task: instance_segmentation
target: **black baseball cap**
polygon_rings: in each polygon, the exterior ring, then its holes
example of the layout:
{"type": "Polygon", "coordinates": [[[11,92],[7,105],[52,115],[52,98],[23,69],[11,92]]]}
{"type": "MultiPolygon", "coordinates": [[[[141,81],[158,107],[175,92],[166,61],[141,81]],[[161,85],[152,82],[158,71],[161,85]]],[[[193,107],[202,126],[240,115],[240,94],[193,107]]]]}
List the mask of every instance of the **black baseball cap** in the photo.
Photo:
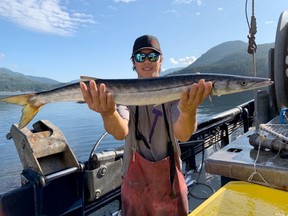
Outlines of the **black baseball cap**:
{"type": "Polygon", "coordinates": [[[132,56],[136,53],[143,49],[151,49],[156,51],[162,54],[160,46],[158,39],[154,36],[150,35],[144,35],[136,39],[134,43],[133,48],[132,56]]]}

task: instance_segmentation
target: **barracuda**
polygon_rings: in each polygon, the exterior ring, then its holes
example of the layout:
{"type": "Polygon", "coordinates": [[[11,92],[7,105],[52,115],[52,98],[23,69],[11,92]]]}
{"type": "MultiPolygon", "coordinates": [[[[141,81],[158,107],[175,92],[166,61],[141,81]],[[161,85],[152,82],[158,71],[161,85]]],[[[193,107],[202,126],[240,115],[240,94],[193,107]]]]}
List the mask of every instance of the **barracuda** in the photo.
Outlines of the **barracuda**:
{"type": "MultiPolygon", "coordinates": [[[[107,92],[111,92],[114,98],[116,104],[129,105],[149,105],[160,104],[179,99],[182,92],[189,90],[189,89],[193,83],[197,83],[200,79],[204,79],[206,81],[210,81],[214,84],[210,95],[222,95],[246,91],[268,86],[274,84],[271,80],[267,78],[240,76],[220,74],[190,74],[188,75],[172,76],[144,79],[101,79],[86,77],[82,77],[87,86],[91,79],[95,80],[97,84],[104,83],[106,86],[107,92]]],[[[16,95],[0,99],[1,102],[11,103],[23,106],[21,120],[20,118],[19,128],[25,127],[34,117],[38,113],[42,106],[48,103],[67,101],[81,102],[83,99],[79,84],[79,82],[57,88],[48,91],[26,94],[16,95]]]]}

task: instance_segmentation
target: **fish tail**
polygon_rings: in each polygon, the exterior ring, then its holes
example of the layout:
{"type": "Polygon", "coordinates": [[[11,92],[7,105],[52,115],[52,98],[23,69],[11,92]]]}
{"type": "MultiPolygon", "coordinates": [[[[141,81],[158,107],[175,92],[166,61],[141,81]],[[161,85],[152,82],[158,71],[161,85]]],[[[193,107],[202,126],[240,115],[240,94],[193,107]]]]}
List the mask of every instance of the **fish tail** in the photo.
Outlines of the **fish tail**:
{"type": "Polygon", "coordinates": [[[2,102],[4,102],[19,105],[23,106],[21,120],[20,118],[19,127],[20,129],[26,126],[35,116],[39,111],[44,104],[40,105],[36,105],[30,102],[32,101],[30,99],[36,94],[24,94],[22,95],[17,95],[8,97],[1,99],[0,100],[2,102]]]}

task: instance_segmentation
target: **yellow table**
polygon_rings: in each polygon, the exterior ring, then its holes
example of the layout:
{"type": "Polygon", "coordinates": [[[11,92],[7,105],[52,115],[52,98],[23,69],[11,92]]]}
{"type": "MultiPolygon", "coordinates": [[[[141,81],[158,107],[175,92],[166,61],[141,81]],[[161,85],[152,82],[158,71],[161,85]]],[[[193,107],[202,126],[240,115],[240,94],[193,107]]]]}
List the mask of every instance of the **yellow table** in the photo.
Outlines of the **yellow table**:
{"type": "Polygon", "coordinates": [[[288,192],[275,189],[256,184],[240,181],[231,181],[218,190],[218,191],[194,210],[189,216],[234,216],[284,216],[288,215],[288,192]]]}

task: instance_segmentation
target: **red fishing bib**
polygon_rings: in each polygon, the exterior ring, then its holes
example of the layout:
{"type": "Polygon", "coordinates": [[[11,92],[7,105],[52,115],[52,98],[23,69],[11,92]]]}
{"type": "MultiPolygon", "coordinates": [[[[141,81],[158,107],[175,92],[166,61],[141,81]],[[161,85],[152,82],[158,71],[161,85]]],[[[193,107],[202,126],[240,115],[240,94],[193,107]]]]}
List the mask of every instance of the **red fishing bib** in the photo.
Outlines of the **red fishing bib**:
{"type": "Polygon", "coordinates": [[[121,190],[122,202],[121,216],[186,216],[188,213],[188,195],[186,183],[183,175],[176,165],[176,171],[173,186],[176,196],[171,198],[171,185],[169,180],[170,174],[170,161],[169,157],[157,162],[152,162],[145,159],[138,153],[135,151],[130,162],[128,171],[126,175],[123,179],[121,190]]]}

